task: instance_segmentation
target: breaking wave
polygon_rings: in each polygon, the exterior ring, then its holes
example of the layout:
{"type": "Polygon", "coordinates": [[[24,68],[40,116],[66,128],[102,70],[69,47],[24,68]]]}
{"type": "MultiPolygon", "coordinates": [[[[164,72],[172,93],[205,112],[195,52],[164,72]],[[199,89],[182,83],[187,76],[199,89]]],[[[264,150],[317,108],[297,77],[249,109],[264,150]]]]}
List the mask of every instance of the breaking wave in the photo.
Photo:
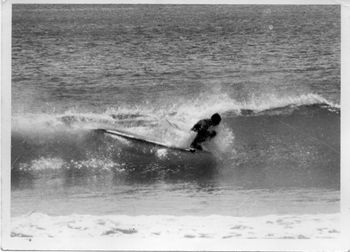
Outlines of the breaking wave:
{"type": "Polygon", "coordinates": [[[273,96],[240,103],[223,94],[215,96],[200,97],[195,100],[164,106],[149,104],[148,106],[112,107],[101,113],[83,113],[71,110],[60,114],[45,113],[29,114],[14,114],[12,118],[12,181],[14,186],[23,184],[23,179],[29,181],[47,174],[54,177],[62,177],[68,180],[94,176],[112,175],[118,180],[125,177],[129,180],[142,179],[196,179],[200,177],[222,176],[222,179],[228,179],[252,186],[313,185],[339,186],[340,148],[340,106],[332,103],[318,95],[310,94],[296,97],[278,98],[273,96]],[[150,139],[181,147],[187,147],[194,136],[190,131],[191,126],[199,119],[210,116],[214,111],[223,114],[223,122],[219,129],[219,135],[206,146],[213,154],[203,154],[181,153],[104,135],[93,131],[98,128],[123,129],[150,139]],[[312,176],[305,177],[306,173],[312,176]]]}

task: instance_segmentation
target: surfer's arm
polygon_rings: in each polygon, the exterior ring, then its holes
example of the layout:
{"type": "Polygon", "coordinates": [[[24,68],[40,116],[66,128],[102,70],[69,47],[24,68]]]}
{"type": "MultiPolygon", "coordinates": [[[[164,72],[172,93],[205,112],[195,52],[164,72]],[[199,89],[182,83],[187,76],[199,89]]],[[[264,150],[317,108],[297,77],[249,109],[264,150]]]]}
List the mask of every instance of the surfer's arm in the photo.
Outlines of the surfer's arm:
{"type": "Polygon", "coordinates": [[[218,133],[214,130],[210,132],[209,137],[212,138],[216,136],[217,134],[218,133]]]}
{"type": "Polygon", "coordinates": [[[191,128],[191,132],[192,131],[198,132],[201,127],[201,126],[200,122],[198,122],[191,128]]]}

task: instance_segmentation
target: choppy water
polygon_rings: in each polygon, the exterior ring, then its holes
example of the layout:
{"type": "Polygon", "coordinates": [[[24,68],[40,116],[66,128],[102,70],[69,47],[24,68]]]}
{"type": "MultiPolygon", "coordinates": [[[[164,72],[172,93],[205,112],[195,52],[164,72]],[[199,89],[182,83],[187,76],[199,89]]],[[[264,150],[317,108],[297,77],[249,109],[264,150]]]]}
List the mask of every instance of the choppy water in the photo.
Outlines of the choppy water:
{"type": "Polygon", "coordinates": [[[12,146],[11,150],[12,214],[16,216],[35,211],[51,215],[69,215],[73,213],[100,215],[202,215],[255,216],[273,214],[300,214],[335,213],[339,211],[340,160],[340,8],[336,6],[275,6],[135,5],[13,5],[12,50],[12,146]],[[206,146],[213,154],[179,153],[97,134],[93,129],[99,128],[122,129],[159,141],[178,146],[187,146],[194,136],[189,130],[197,120],[209,116],[217,111],[224,117],[218,136],[206,146]]]}

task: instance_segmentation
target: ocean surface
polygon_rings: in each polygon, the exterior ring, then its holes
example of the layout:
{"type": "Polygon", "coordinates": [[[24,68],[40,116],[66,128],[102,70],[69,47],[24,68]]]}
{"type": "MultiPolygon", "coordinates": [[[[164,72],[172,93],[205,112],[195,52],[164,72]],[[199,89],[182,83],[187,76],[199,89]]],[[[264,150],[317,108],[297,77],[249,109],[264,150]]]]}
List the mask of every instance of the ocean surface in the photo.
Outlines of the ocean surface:
{"type": "Polygon", "coordinates": [[[11,208],[13,237],[102,237],[109,236],[142,238],[157,237],[216,239],[241,238],[334,238],[339,235],[340,187],[340,7],[329,5],[273,5],[32,5],[14,4],[12,12],[12,126],[11,149],[11,208]],[[198,120],[209,117],[216,112],[220,113],[223,119],[216,138],[204,145],[211,153],[189,153],[171,150],[101,134],[95,128],[120,129],[169,145],[187,147],[195,135],[190,129],[198,120]]]}

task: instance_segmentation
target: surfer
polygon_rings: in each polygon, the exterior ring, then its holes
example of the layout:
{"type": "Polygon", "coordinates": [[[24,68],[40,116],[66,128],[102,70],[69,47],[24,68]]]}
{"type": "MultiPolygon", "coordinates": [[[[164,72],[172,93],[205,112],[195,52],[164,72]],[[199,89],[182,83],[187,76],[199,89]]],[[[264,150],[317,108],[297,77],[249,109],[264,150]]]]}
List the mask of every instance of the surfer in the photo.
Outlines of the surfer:
{"type": "Polygon", "coordinates": [[[203,119],[199,121],[193,126],[191,130],[195,132],[197,132],[197,134],[190,146],[191,148],[199,150],[203,150],[201,143],[211,139],[216,136],[217,132],[213,129],[221,122],[221,116],[217,113],[216,113],[211,116],[212,117],[207,119],[203,119]]]}

